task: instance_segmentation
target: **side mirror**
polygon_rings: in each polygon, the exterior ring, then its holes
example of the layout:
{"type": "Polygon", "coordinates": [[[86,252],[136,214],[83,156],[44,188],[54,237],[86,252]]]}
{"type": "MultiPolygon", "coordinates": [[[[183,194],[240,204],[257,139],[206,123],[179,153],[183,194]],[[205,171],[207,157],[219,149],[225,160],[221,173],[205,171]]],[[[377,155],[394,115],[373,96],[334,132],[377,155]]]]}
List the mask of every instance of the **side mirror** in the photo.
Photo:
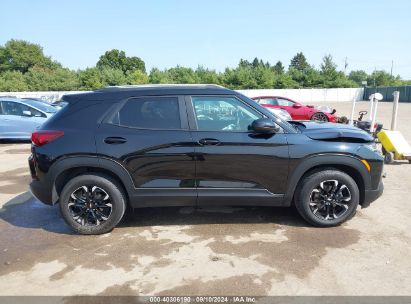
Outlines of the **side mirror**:
{"type": "Polygon", "coordinates": [[[295,108],[301,108],[302,106],[302,105],[298,103],[294,103],[292,107],[295,108]]]}
{"type": "Polygon", "coordinates": [[[250,127],[250,129],[256,132],[256,133],[267,134],[272,134],[277,132],[280,130],[278,126],[270,119],[266,118],[262,118],[253,121],[250,127]]]}
{"type": "Polygon", "coordinates": [[[22,116],[31,117],[33,116],[31,112],[32,111],[28,111],[26,110],[22,112],[22,116]]]}

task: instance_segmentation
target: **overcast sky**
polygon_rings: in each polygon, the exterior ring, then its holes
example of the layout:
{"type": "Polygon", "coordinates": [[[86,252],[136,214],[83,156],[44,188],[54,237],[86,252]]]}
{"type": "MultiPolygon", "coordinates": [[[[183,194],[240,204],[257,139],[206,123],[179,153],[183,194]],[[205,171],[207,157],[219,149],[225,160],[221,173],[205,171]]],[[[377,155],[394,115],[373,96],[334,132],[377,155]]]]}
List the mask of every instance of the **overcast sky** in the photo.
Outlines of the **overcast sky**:
{"type": "Polygon", "coordinates": [[[22,39],[42,45],[46,54],[70,68],[75,69],[94,66],[100,55],[113,48],[124,50],[130,56],[139,56],[145,61],[148,70],[153,67],[164,68],[178,65],[194,67],[201,65],[221,71],[226,67],[235,67],[241,58],[252,60],[255,56],[274,64],[279,59],[287,66],[292,56],[302,50],[310,63],[319,66],[324,54],[332,54],[340,69],[344,69],[344,61],[347,56],[348,69],[363,69],[369,72],[378,69],[390,70],[392,59],[394,63],[393,73],[411,80],[411,0],[379,0],[311,1],[277,1],[181,0],[146,1],[60,0],[15,0],[11,1],[1,0],[0,45],[11,39],[22,39]]]}

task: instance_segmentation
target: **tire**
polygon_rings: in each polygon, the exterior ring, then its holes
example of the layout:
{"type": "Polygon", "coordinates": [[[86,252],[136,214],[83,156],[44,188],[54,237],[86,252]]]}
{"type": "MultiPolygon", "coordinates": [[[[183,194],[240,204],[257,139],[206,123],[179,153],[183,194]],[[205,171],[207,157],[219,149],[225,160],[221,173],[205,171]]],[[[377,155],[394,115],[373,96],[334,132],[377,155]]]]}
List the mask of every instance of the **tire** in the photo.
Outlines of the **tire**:
{"type": "Polygon", "coordinates": [[[327,122],[329,121],[328,116],[321,112],[317,112],[315,113],[311,116],[311,120],[316,121],[320,121],[327,122]]]}
{"type": "Polygon", "coordinates": [[[295,199],[295,205],[300,215],[309,223],[315,226],[322,227],[327,227],[338,226],[355,215],[360,197],[358,185],[349,175],[341,171],[334,169],[328,169],[321,171],[315,171],[303,177],[296,188],[295,199]],[[324,197],[332,197],[333,194],[336,199],[324,199],[324,197]],[[336,187],[335,193],[331,191],[327,192],[326,189],[334,189],[336,187]]]}
{"type": "Polygon", "coordinates": [[[394,163],[394,153],[392,152],[386,152],[384,155],[384,163],[386,164],[390,164],[394,163]]]}
{"type": "Polygon", "coordinates": [[[89,173],[72,178],[64,187],[60,196],[60,208],[62,216],[68,225],[75,231],[80,234],[93,235],[101,234],[109,232],[119,223],[123,216],[126,209],[126,197],[121,187],[118,182],[108,176],[98,174],[89,173]]]}

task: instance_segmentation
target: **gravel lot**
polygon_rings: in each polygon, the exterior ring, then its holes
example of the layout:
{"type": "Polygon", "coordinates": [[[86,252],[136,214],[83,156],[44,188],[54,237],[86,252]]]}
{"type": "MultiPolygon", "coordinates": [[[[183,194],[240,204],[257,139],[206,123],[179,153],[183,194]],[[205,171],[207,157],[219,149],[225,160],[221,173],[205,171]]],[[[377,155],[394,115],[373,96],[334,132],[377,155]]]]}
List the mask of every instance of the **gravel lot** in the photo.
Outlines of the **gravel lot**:
{"type": "MultiPolygon", "coordinates": [[[[0,144],[0,295],[72,295],[76,294],[127,295],[355,295],[411,295],[411,165],[402,161],[386,167],[385,194],[367,209],[359,210],[356,217],[341,227],[324,229],[307,226],[292,208],[219,208],[205,209],[179,208],[145,209],[128,216],[112,233],[100,236],[82,236],[72,234],[59,215],[58,208],[41,204],[27,192],[29,174],[27,166],[29,144],[0,144]]],[[[411,104],[400,104],[398,128],[411,144],[411,104]]],[[[379,120],[389,127],[392,103],[379,103],[379,120]]],[[[350,103],[334,104],[339,114],[349,115],[351,107],[350,103]]],[[[367,109],[367,103],[360,103],[356,109],[367,109]]]]}

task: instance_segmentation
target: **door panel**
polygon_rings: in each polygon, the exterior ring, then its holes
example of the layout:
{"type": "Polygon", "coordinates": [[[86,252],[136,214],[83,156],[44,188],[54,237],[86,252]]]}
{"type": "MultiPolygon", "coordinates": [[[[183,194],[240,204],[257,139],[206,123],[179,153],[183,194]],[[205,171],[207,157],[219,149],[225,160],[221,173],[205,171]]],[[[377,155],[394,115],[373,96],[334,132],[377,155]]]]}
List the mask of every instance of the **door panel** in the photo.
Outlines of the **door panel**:
{"type": "MultiPolygon", "coordinates": [[[[103,123],[99,128],[96,136],[97,150],[102,157],[108,157],[117,161],[127,170],[134,183],[134,194],[131,199],[133,207],[185,205],[195,205],[197,194],[195,188],[195,171],[194,148],[192,137],[184,124],[184,119],[181,120],[181,127],[186,129],[146,129],[123,126],[121,120],[114,123],[103,123]]],[[[153,126],[160,125],[161,123],[154,124],[149,118],[154,119],[151,115],[161,115],[156,119],[164,119],[163,115],[151,101],[154,97],[144,100],[143,107],[137,106],[127,107],[127,117],[123,112],[124,120],[130,123],[134,115],[138,117],[136,123],[147,123],[153,126]],[[140,109],[144,115],[135,113],[140,109]],[[145,100],[150,100],[149,104],[145,100]]],[[[165,117],[163,124],[175,127],[171,117],[165,117]]],[[[184,108],[181,114],[186,115],[184,108]]],[[[114,115],[114,120],[119,118],[114,115]]]]}
{"type": "Polygon", "coordinates": [[[239,100],[224,99],[228,97],[213,97],[208,100],[202,100],[207,96],[196,97],[186,99],[189,115],[194,116],[190,121],[194,122],[196,130],[192,131],[192,136],[195,143],[196,165],[196,181],[198,192],[198,205],[221,205],[225,204],[236,205],[277,205],[282,203],[282,199],[286,188],[288,172],[288,147],[285,134],[281,133],[269,135],[258,135],[247,130],[249,125],[254,119],[261,118],[263,115],[239,100]],[[205,128],[217,130],[205,130],[205,128]]]}
{"type": "Polygon", "coordinates": [[[225,204],[267,205],[275,204],[281,201],[286,188],[288,169],[288,149],[285,134],[275,134],[267,138],[255,136],[251,133],[221,132],[209,132],[193,131],[193,141],[198,142],[205,137],[219,139],[220,145],[205,145],[197,144],[195,150],[197,156],[196,169],[196,176],[199,198],[198,205],[225,204]]]}

